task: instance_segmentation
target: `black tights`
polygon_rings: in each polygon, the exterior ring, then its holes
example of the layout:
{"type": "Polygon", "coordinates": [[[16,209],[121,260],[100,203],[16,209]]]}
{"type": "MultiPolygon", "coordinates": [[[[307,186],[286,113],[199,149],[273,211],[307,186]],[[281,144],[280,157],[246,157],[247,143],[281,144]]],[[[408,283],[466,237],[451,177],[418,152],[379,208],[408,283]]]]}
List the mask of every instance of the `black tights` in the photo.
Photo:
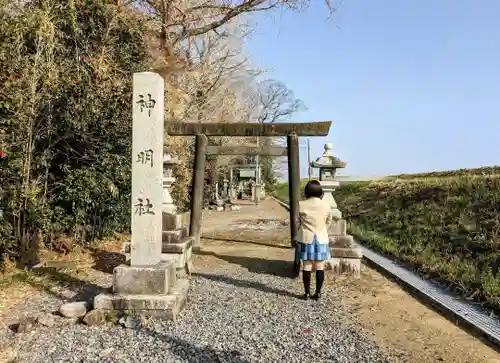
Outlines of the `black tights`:
{"type": "MultiPolygon", "coordinates": [[[[317,295],[321,294],[321,290],[323,285],[324,279],[324,270],[316,270],[316,295],[317,295]]],[[[303,278],[304,290],[306,295],[310,295],[310,293],[311,271],[303,271],[303,278]]]]}

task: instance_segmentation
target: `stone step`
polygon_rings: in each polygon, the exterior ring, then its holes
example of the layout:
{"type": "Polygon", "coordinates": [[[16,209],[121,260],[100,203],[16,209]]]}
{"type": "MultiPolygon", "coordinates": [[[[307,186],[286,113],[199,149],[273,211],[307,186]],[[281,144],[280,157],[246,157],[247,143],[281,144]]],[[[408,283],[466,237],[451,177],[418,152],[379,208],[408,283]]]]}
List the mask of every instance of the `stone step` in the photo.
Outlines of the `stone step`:
{"type": "Polygon", "coordinates": [[[334,236],[339,236],[346,235],[347,233],[347,224],[346,220],[342,219],[338,220],[332,221],[330,225],[328,230],[328,234],[334,236]]]}
{"type": "Polygon", "coordinates": [[[355,247],[346,248],[342,248],[334,247],[330,248],[331,254],[332,257],[339,258],[346,258],[361,259],[363,256],[362,250],[359,246],[355,246],[355,247]]]}
{"type": "Polygon", "coordinates": [[[94,299],[94,308],[99,310],[116,311],[124,313],[131,313],[146,316],[163,317],[175,321],[178,315],[184,306],[186,301],[189,289],[189,279],[178,279],[168,294],[164,295],[154,295],[142,294],[138,295],[128,294],[103,294],[97,295],[94,299]]]}
{"type": "Polygon", "coordinates": [[[361,259],[357,258],[339,258],[333,257],[326,262],[326,270],[330,270],[334,273],[339,275],[344,274],[353,276],[355,278],[360,278],[361,266],[361,259]]]}
{"type": "Polygon", "coordinates": [[[163,212],[162,217],[162,230],[164,231],[179,230],[177,229],[189,228],[190,220],[190,216],[191,214],[189,210],[188,212],[172,214],[163,212]]]}
{"type": "Polygon", "coordinates": [[[184,253],[193,246],[195,238],[191,236],[188,236],[183,238],[177,243],[168,243],[170,244],[164,243],[162,245],[162,253],[175,253],[180,254],[184,253]]]}
{"type": "MultiPolygon", "coordinates": [[[[163,241],[162,244],[162,253],[183,253],[193,245],[194,241],[194,237],[186,236],[181,238],[181,239],[174,243],[170,243],[163,241]]],[[[122,246],[122,252],[126,254],[130,254],[131,248],[131,242],[124,242],[122,246]]]]}
{"type": "Polygon", "coordinates": [[[351,248],[355,246],[356,245],[354,241],[354,239],[352,235],[344,235],[340,236],[334,236],[336,237],[332,239],[330,235],[330,243],[329,243],[331,248],[351,248]]]}
{"type": "Polygon", "coordinates": [[[189,229],[187,227],[183,227],[185,228],[175,230],[167,231],[164,230],[162,233],[162,242],[165,243],[178,243],[182,238],[187,237],[189,233],[189,229]]]}
{"type": "MultiPolygon", "coordinates": [[[[186,263],[191,259],[192,253],[192,247],[186,249],[183,253],[162,253],[161,256],[161,260],[164,261],[173,261],[175,266],[177,270],[185,268],[186,263]]],[[[130,257],[130,253],[125,253],[125,255],[127,263],[129,263],[130,257]]]]}

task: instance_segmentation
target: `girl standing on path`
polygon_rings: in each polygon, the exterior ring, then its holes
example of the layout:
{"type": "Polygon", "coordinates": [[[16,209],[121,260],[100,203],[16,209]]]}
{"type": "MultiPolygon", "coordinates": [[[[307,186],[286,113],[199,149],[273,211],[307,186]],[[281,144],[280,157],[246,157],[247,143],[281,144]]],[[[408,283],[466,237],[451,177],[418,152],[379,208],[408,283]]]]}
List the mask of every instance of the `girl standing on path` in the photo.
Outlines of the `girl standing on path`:
{"type": "Polygon", "coordinates": [[[303,266],[304,299],[312,298],[316,300],[320,298],[324,277],[324,269],[325,261],[330,259],[330,254],[329,241],[327,227],[331,221],[330,206],[322,199],[324,194],[320,183],[316,180],[311,180],[306,184],[304,192],[306,199],[299,202],[299,224],[297,236],[299,258],[302,262],[303,266]],[[314,267],[316,274],[316,289],[315,294],[311,297],[310,290],[311,274],[314,267]]]}

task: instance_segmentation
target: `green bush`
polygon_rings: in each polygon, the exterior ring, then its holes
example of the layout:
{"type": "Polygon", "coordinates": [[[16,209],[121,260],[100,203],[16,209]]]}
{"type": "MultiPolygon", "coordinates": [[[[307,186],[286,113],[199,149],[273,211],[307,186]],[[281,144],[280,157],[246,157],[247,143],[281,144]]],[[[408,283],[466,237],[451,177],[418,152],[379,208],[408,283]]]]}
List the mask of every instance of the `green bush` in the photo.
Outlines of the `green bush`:
{"type": "MultiPolygon", "coordinates": [[[[397,176],[380,181],[359,181],[344,183],[333,193],[344,218],[348,220],[348,229],[357,239],[381,253],[392,257],[413,267],[423,274],[455,286],[456,290],[467,296],[471,296],[498,311],[500,307],[500,180],[499,167],[484,168],[397,176]]],[[[281,183],[277,186],[274,196],[283,201],[288,202],[288,183],[281,183]]],[[[307,180],[302,180],[301,185],[302,190],[307,180]]]]}
{"type": "Polygon", "coordinates": [[[335,198],[344,216],[350,223],[350,231],[366,243],[383,253],[388,254],[411,264],[422,272],[460,286],[464,294],[475,294],[478,298],[487,302],[496,309],[500,309],[500,192],[500,178],[497,174],[466,173],[459,171],[456,175],[451,172],[449,177],[436,178],[433,172],[428,179],[421,177],[416,179],[353,183],[341,186],[335,193],[335,198]]]}
{"type": "MultiPolygon", "coordinates": [[[[288,202],[289,200],[289,187],[287,182],[283,182],[276,185],[272,194],[278,199],[284,202],[288,202]]],[[[304,188],[309,179],[302,179],[300,185],[301,198],[303,198],[303,196],[304,188]]]]}
{"type": "Polygon", "coordinates": [[[47,0],[32,0],[17,8],[11,7],[8,0],[0,0],[0,139],[0,148],[8,157],[8,162],[0,167],[0,186],[5,192],[5,214],[0,223],[0,255],[6,253],[15,254],[26,237],[40,231],[46,236],[52,231],[73,235],[83,241],[127,228],[129,216],[131,135],[130,104],[132,93],[130,81],[134,72],[148,70],[149,55],[145,38],[146,26],[139,13],[117,7],[112,0],[91,0],[83,2],[47,0]]]}
{"type": "Polygon", "coordinates": [[[468,176],[477,175],[485,175],[500,174],[500,166],[491,166],[487,167],[468,169],[463,169],[443,171],[439,171],[426,173],[406,174],[401,174],[394,177],[402,179],[412,179],[423,178],[427,179],[433,177],[439,178],[446,177],[468,176]]]}

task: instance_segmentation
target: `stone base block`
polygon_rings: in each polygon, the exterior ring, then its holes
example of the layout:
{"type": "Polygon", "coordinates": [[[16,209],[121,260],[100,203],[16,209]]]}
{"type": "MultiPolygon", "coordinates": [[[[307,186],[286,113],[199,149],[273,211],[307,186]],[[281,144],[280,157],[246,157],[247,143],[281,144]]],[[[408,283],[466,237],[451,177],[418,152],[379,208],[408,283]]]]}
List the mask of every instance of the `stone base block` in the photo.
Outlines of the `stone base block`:
{"type": "MultiPolygon", "coordinates": [[[[183,253],[162,253],[161,256],[161,260],[166,262],[168,261],[172,262],[176,270],[183,269],[185,268],[186,263],[187,263],[191,260],[192,254],[192,247],[187,248],[183,253]]],[[[130,259],[130,253],[126,253],[125,255],[127,263],[130,259]]]]}
{"type": "Polygon", "coordinates": [[[358,245],[353,247],[347,248],[340,248],[336,247],[330,248],[332,258],[349,258],[360,259],[364,256],[361,249],[358,245]]]}
{"type": "Polygon", "coordinates": [[[184,253],[180,254],[175,254],[177,257],[176,261],[177,261],[176,265],[175,265],[177,269],[182,268],[184,268],[189,261],[191,261],[192,257],[192,246],[191,246],[185,250],[184,253]]]}
{"type": "Polygon", "coordinates": [[[344,236],[342,235],[333,235],[329,233],[328,238],[329,236],[329,244],[330,246],[334,245],[337,240],[338,239],[344,236]]]}
{"type": "Polygon", "coordinates": [[[113,273],[113,292],[119,294],[138,294],[136,295],[150,294],[163,295],[169,293],[170,288],[174,285],[176,277],[174,261],[162,261],[154,266],[138,266],[120,265],[114,268],[113,273]]]}
{"type": "MultiPolygon", "coordinates": [[[[185,253],[185,251],[193,246],[194,241],[194,237],[186,236],[181,239],[175,243],[168,243],[164,241],[162,243],[162,254],[169,253],[176,253],[180,254],[185,253]]],[[[131,248],[131,242],[124,242],[122,248],[123,253],[127,255],[130,254],[131,248]]]]}
{"type": "Polygon", "coordinates": [[[190,210],[189,212],[170,214],[172,213],[162,213],[162,231],[169,231],[181,229],[186,227],[189,228],[190,220],[190,210]]]}
{"type": "Polygon", "coordinates": [[[335,222],[335,220],[341,220],[342,218],[342,212],[338,209],[334,208],[330,210],[330,213],[335,222]]]}
{"type": "Polygon", "coordinates": [[[168,295],[149,295],[145,294],[141,295],[123,294],[103,294],[97,295],[94,299],[94,309],[105,310],[112,310],[122,312],[147,316],[164,317],[174,320],[182,309],[186,302],[189,288],[189,279],[178,279],[168,295]]]}
{"type": "Polygon", "coordinates": [[[347,224],[346,220],[342,219],[338,219],[340,220],[336,220],[332,221],[328,229],[328,234],[334,236],[343,236],[347,234],[347,224]]]}
{"type": "Polygon", "coordinates": [[[329,236],[329,244],[331,248],[351,248],[356,245],[354,241],[354,240],[353,236],[349,235],[342,235],[338,236],[329,236]]]}
{"type": "Polygon", "coordinates": [[[326,264],[326,270],[332,270],[334,273],[339,275],[342,274],[350,275],[356,278],[360,278],[361,266],[361,258],[340,258],[332,257],[326,264]]]}
{"type": "Polygon", "coordinates": [[[167,231],[164,230],[162,233],[162,242],[165,243],[176,243],[180,242],[183,238],[187,237],[189,233],[189,231],[188,227],[183,227],[183,228],[175,230],[167,231]]]}
{"type": "Polygon", "coordinates": [[[193,246],[195,238],[191,236],[187,236],[189,237],[184,237],[182,240],[177,243],[172,243],[168,244],[164,243],[162,245],[162,253],[172,253],[183,254],[187,250],[193,246]]]}

